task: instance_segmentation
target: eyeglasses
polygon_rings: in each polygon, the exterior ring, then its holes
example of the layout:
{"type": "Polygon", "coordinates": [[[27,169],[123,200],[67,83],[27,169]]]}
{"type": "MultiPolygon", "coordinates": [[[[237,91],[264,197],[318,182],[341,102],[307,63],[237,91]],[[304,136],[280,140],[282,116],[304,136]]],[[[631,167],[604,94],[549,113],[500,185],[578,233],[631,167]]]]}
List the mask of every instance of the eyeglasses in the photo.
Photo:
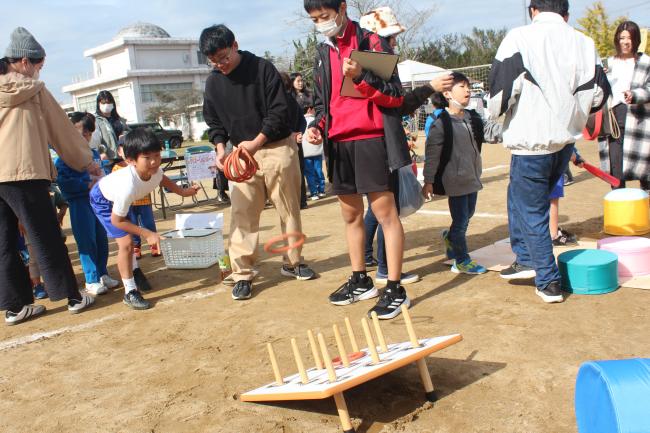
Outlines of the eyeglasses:
{"type": "Polygon", "coordinates": [[[208,65],[211,66],[222,66],[229,63],[231,57],[233,53],[233,47],[231,47],[229,52],[227,55],[223,56],[218,59],[208,59],[208,65]]]}

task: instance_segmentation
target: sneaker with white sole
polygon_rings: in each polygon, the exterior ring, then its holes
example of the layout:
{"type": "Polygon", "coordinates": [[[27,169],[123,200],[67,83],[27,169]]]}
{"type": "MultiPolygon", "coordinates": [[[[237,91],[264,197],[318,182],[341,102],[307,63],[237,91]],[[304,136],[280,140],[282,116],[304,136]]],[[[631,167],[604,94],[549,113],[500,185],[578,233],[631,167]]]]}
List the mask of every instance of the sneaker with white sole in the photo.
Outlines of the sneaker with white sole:
{"type": "Polygon", "coordinates": [[[289,266],[291,265],[284,264],[281,269],[281,275],[294,278],[298,280],[309,280],[314,278],[315,274],[313,270],[309,266],[304,264],[300,264],[294,267],[289,266]]]}
{"type": "Polygon", "coordinates": [[[120,281],[117,280],[112,278],[108,275],[107,274],[102,276],[101,277],[100,279],[106,288],[111,289],[118,287],[120,285],[120,281]]]}
{"type": "Polygon", "coordinates": [[[5,323],[10,326],[12,326],[25,321],[42,314],[46,311],[46,307],[42,305],[29,304],[22,307],[22,308],[18,313],[14,313],[10,311],[5,311],[5,323]]]}
{"type": "MultiPolygon", "coordinates": [[[[410,273],[402,273],[401,275],[400,284],[409,284],[414,283],[419,281],[420,279],[419,275],[410,273]]],[[[375,282],[382,284],[387,284],[388,279],[388,275],[377,271],[375,278],[375,282]]]]}
{"type": "Polygon", "coordinates": [[[373,281],[368,275],[356,282],[352,282],[352,278],[349,278],[347,282],[342,285],[334,292],[329,295],[329,302],[338,306],[348,305],[358,301],[370,299],[378,296],[378,291],[374,286],[373,281]]]}
{"type": "Polygon", "coordinates": [[[553,281],[545,287],[536,289],[536,294],[541,297],[544,302],[549,303],[560,303],[564,301],[564,299],[561,288],[561,283],[558,281],[553,281]]]}
{"type": "Polygon", "coordinates": [[[151,308],[151,304],[146,300],[142,296],[141,292],[138,290],[131,290],[130,292],[126,293],[123,299],[123,303],[133,309],[138,310],[145,310],[151,308]]]}
{"type": "Polygon", "coordinates": [[[76,314],[80,312],[94,303],[95,299],[91,296],[85,293],[81,293],[81,300],[75,300],[73,299],[68,301],[68,311],[72,314],[76,314]]]}
{"type": "Polygon", "coordinates": [[[91,283],[87,283],[85,284],[85,288],[86,292],[94,296],[101,295],[107,293],[108,290],[106,286],[100,281],[101,282],[91,283]]]}
{"type": "MultiPolygon", "coordinates": [[[[225,278],[222,281],[223,284],[229,286],[233,286],[237,283],[234,279],[234,274],[231,273],[225,278]]],[[[259,271],[257,270],[253,270],[252,273],[252,279],[254,279],[259,275],[259,271]]]]}
{"type": "Polygon", "coordinates": [[[408,308],[410,305],[410,300],[408,297],[404,288],[399,285],[396,290],[391,290],[385,289],[383,293],[375,306],[368,311],[368,317],[371,317],[371,312],[376,312],[379,319],[392,319],[401,313],[401,306],[404,305],[408,308]]]}
{"type": "Polygon", "coordinates": [[[535,278],[536,274],[535,270],[533,268],[520,264],[515,261],[507,268],[501,271],[500,272],[500,276],[505,279],[528,279],[535,278]]]}
{"type": "Polygon", "coordinates": [[[455,259],[452,266],[451,271],[454,273],[462,273],[470,275],[477,275],[486,273],[487,269],[471,259],[467,259],[459,264],[455,259]]]}

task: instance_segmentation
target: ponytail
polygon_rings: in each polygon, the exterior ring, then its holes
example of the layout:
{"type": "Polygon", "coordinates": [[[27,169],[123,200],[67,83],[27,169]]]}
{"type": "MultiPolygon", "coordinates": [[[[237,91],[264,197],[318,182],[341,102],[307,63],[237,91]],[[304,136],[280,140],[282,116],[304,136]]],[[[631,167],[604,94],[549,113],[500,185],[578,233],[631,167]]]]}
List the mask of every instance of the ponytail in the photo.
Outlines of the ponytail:
{"type": "Polygon", "coordinates": [[[5,57],[1,58],[0,59],[0,75],[5,75],[8,71],[9,66],[9,62],[7,58],[5,57]]]}

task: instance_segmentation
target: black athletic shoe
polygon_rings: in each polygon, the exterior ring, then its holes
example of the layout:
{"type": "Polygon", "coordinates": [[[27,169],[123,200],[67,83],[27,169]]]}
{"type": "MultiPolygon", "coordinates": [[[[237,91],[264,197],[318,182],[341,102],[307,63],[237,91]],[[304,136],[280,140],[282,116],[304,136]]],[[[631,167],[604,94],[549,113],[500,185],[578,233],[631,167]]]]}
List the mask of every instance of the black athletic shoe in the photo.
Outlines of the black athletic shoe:
{"type": "Polygon", "coordinates": [[[309,280],[315,278],[315,274],[313,270],[309,266],[305,264],[300,264],[294,267],[289,266],[291,265],[284,264],[281,269],[281,275],[294,278],[298,280],[309,280]]]}
{"type": "Polygon", "coordinates": [[[226,204],[230,204],[230,199],[228,195],[225,191],[220,191],[217,198],[218,202],[226,204]]]}
{"type": "Polygon", "coordinates": [[[143,298],[139,290],[133,290],[124,295],[123,303],[136,310],[145,310],[150,308],[151,304],[143,298]]]}
{"type": "Polygon", "coordinates": [[[537,275],[533,268],[519,264],[516,261],[511,264],[511,266],[505,269],[500,272],[500,276],[505,279],[526,279],[533,278],[537,275]]]}
{"type": "Polygon", "coordinates": [[[341,306],[350,304],[362,300],[370,299],[378,296],[378,292],[373,283],[372,279],[368,276],[355,283],[351,282],[351,278],[334,292],[329,295],[329,300],[332,304],[341,306]]]}
{"type": "Polygon", "coordinates": [[[152,288],[150,284],[144,274],[140,268],[137,268],[133,270],[133,276],[137,287],[139,291],[147,292],[152,290],[152,288]]]}
{"type": "Polygon", "coordinates": [[[252,292],[252,285],[250,281],[245,280],[241,280],[236,282],[233,288],[232,293],[232,298],[235,300],[245,300],[251,298],[252,292]]]}
{"type": "Polygon", "coordinates": [[[376,312],[379,319],[392,319],[401,313],[401,306],[404,305],[408,308],[410,305],[410,301],[404,288],[399,285],[396,290],[385,289],[384,292],[374,307],[368,311],[368,317],[371,317],[372,311],[376,312]]]}
{"type": "Polygon", "coordinates": [[[365,259],[365,264],[366,268],[374,267],[378,266],[378,262],[374,257],[370,257],[365,259]]]}
{"type": "Polygon", "coordinates": [[[558,281],[553,281],[545,287],[536,289],[536,294],[541,297],[544,302],[549,303],[559,303],[565,301],[561,289],[561,283],[558,281]]]}
{"type": "Polygon", "coordinates": [[[578,244],[577,237],[575,234],[569,232],[559,228],[559,235],[553,241],[553,246],[572,246],[578,244]]]}

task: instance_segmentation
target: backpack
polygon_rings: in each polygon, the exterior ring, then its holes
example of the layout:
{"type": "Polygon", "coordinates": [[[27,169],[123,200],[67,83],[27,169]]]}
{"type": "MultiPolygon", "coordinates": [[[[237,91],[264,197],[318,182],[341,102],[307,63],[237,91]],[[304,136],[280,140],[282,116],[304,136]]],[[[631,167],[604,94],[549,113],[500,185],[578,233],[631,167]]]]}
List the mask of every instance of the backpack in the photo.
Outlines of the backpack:
{"type": "MultiPolygon", "coordinates": [[[[447,111],[443,110],[438,117],[442,122],[444,138],[443,148],[440,159],[440,162],[434,178],[433,191],[434,195],[446,195],[442,179],[445,169],[451,158],[453,147],[453,128],[451,118],[447,111]]],[[[467,110],[470,114],[470,121],[473,135],[477,145],[479,153],[481,152],[484,139],[484,130],[483,121],[479,114],[474,110],[467,110]]]]}

